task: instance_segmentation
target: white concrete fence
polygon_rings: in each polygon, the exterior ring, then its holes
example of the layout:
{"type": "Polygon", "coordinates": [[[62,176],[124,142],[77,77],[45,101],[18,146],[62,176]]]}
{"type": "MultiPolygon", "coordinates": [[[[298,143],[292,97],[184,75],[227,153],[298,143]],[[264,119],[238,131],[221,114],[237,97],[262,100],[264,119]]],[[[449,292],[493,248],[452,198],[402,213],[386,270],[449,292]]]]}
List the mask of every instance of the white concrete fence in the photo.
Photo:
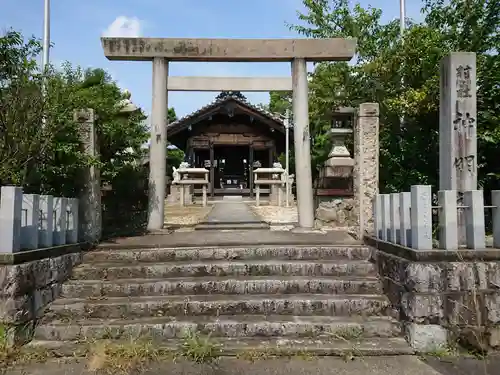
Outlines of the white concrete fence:
{"type": "Polygon", "coordinates": [[[438,213],[439,249],[454,250],[458,249],[458,223],[459,209],[463,210],[465,225],[466,249],[484,249],[486,245],[485,224],[485,208],[492,208],[493,230],[493,247],[500,248],[500,190],[492,191],[492,206],[484,206],[483,190],[465,191],[463,198],[463,206],[457,205],[457,192],[453,190],[438,191],[438,205],[433,207],[431,185],[413,185],[410,192],[386,194],[378,194],[374,199],[374,216],[375,234],[378,239],[419,250],[433,250],[433,235],[432,210],[437,209],[438,213]]]}
{"type": "Polygon", "coordinates": [[[2,186],[0,202],[0,236],[1,240],[0,253],[14,253],[24,250],[31,250],[74,243],[78,242],[78,198],[54,197],[49,195],[23,194],[22,187],[8,186],[2,186]]]}

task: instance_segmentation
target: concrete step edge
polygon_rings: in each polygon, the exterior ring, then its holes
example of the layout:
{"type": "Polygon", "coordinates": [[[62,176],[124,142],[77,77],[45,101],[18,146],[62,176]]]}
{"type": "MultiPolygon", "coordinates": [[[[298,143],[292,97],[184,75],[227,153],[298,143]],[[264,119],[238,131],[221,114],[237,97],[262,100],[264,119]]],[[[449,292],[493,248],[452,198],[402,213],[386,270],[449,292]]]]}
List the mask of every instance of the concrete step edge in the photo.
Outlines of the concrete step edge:
{"type": "MultiPolygon", "coordinates": [[[[271,355],[286,356],[297,354],[307,354],[321,356],[339,356],[352,355],[358,357],[369,356],[411,355],[416,353],[403,338],[364,339],[360,341],[352,341],[340,340],[324,342],[316,340],[308,340],[302,339],[296,340],[284,338],[276,338],[272,340],[232,340],[228,339],[220,340],[220,356],[243,356],[247,354],[263,352],[271,355]]],[[[27,345],[33,348],[43,348],[57,356],[85,357],[90,349],[85,343],[70,341],[40,341],[36,340],[27,345]]],[[[155,346],[158,350],[178,352],[182,340],[172,340],[155,346]]],[[[120,341],[114,343],[119,345],[120,341]]]]}
{"type": "Polygon", "coordinates": [[[316,238],[307,241],[307,244],[299,241],[294,241],[292,237],[289,241],[276,241],[272,240],[258,241],[251,243],[245,243],[240,240],[208,241],[202,244],[196,243],[185,243],[173,244],[169,246],[159,243],[142,244],[122,243],[118,242],[116,243],[104,242],[98,245],[97,245],[96,249],[117,250],[142,249],[172,248],[226,248],[230,247],[234,248],[239,247],[266,247],[270,246],[275,247],[282,247],[286,246],[291,247],[300,246],[327,247],[331,246],[336,247],[357,246],[370,247],[354,239],[346,241],[334,241],[327,235],[321,237],[321,239],[316,238]]]}
{"type": "Polygon", "coordinates": [[[235,337],[284,337],[330,339],[342,338],[348,340],[378,337],[398,337],[402,335],[401,327],[398,322],[386,320],[359,322],[326,321],[281,322],[257,321],[253,322],[221,319],[220,321],[175,321],[159,323],[158,321],[149,323],[129,321],[119,322],[104,320],[93,324],[88,320],[83,320],[78,323],[73,322],[63,323],[53,323],[49,322],[38,325],[34,333],[34,338],[46,340],[75,340],[87,338],[100,339],[110,338],[115,339],[127,339],[134,340],[140,338],[166,339],[177,338],[182,338],[185,333],[190,331],[197,332],[216,338],[235,337]]]}
{"type": "Polygon", "coordinates": [[[388,301],[387,296],[380,294],[343,294],[339,295],[319,294],[312,294],[272,295],[269,294],[265,295],[217,295],[180,295],[158,296],[117,297],[106,297],[105,299],[67,298],[61,298],[52,302],[51,306],[55,306],[77,304],[123,304],[151,302],[155,302],[198,303],[225,303],[246,302],[283,301],[292,301],[297,302],[308,301],[312,302],[321,301],[369,300],[388,301]]]}
{"type": "MultiPolygon", "coordinates": [[[[312,264],[321,265],[375,265],[368,260],[362,259],[343,259],[339,260],[333,259],[320,259],[316,260],[302,259],[260,259],[248,260],[212,259],[201,260],[180,260],[156,262],[154,264],[155,267],[162,266],[183,266],[190,267],[214,265],[217,266],[231,265],[252,266],[261,266],[278,265],[291,264],[308,266],[312,264]]],[[[137,264],[130,264],[130,262],[124,261],[122,263],[114,261],[116,262],[101,262],[83,263],[74,269],[89,267],[101,268],[105,267],[110,268],[118,268],[122,267],[131,268],[141,268],[151,266],[151,264],[145,265],[141,263],[137,264]]]]}
{"type": "Polygon", "coordinates": [[[367,324],[400,323],[396,319],[390,316],[362,316],[358,315],[348,316],[328,316],[306,315],[295,316],[287,315],[236,315],[232,316],[168,316],[141,318],[104,320],[100,319],[78,319],[69,321],[57,319],[44,321],[38,326],[54,326],[67,327],[71,325],[84,326],[93,326],[105,324],[109,326],[137,325],[176,324],[210,324],[214,323],[235,324],[323,324],[341,325],[342,324],[367,324]]]}
{"type": "Polygon", "coordinates": [[[289,281],[317,282],[328,283],[340,283],[349,282],[353,283],[370,282],[379,282],[379,278],[377,275],[357,276],[292,276],[247,276],[237,277],[233,276],[218,276],[196,277],[179,277],[157,278],[136,278],[112,280],[104,280],[100,279],[88,280],[68,280],[62,285],[101,284],[140,284],[145,283],[149,284],[156,283],[176,283],[193,282],[200,283],[215,282],[213,283],[221,282],[221,283],[230,281],[241,282],[276,281],[280,281],[284,282],[289,281]]]}
{"type": "MultiPolygon", "coordinates": [[[[220,250],[242,249],[246,250],[259,249],[315,249],[319,248],[326,249],[362,249],[371,250],[371,246],[359,243],[357,244],[318,244],[306,245],[300,244],[296,245],[292,244],[270,244],[248,245],[226,245],[216,246],[212,245],[208,246],[188,246],[172,247],[156,245],[137,247],[139,246],[132,245],[128,248],[116,249],[113,248],[113,252],[145,251],[155,250],[158,251],[185,251],[194,250],[201,251],[220,250]]],[[[108,252],[109,244],[101,243],[93,250],[88,253],[99,252],[108,252]]]]}

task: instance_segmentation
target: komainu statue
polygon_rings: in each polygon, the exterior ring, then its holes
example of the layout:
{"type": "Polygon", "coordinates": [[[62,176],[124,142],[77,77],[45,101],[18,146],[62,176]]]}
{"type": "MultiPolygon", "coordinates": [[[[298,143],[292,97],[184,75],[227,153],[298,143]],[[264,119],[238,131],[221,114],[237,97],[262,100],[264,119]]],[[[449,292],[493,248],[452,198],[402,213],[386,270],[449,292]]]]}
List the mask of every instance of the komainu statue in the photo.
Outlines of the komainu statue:
{"type": "Polygon", "coordinates": [[[173,167],[172,178],[173,176],[173,183],[176,183],[180,181],[180,175],[176,167],[173,167]]]}

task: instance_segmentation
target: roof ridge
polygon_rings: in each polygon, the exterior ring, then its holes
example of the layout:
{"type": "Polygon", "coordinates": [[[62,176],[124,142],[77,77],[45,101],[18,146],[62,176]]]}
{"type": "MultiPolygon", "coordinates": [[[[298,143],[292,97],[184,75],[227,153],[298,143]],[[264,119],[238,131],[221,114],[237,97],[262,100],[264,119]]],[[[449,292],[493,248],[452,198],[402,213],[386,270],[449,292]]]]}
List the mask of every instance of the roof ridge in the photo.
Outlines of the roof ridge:
{"type": "Polygon", "coordinates": [[[195,111],[188,114],[167,125],[167,127],[173,126],[179,123],[187,120],[191,118],[195,117],[203,112],[208,110],[226,101],[233,100],[250,108],[268,117],[273,120],[278,122],[283,125],[284,125],[283,121],[279,115],[253,104],[247,99],[243,99],[236,96],[236,95],[231,94],[222,98],[216,98],[209,103],[195,111]]]}

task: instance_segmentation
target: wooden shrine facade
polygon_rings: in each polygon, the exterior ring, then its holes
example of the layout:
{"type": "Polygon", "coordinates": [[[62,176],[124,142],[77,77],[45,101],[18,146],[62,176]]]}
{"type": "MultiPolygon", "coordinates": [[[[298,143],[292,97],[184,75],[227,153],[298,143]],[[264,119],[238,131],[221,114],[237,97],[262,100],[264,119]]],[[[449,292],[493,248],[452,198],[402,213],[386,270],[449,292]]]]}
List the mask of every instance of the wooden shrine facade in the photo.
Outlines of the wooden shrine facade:
{"type": "Polygon", "coordinates": [[[194,167],[204,167],[210,170],[209,178],[210,182],[209,190],[212,197],[217,194],[233,194],[254,196],[253,170],[258,167],[271,167],[281,154],[285,153],[285,129],[284,124],[280,118],[231,95],[223,99],[215,101],[199,110],[168,125],[167,134],[169,142],[185,152],[187,161],[194,167]]]}

